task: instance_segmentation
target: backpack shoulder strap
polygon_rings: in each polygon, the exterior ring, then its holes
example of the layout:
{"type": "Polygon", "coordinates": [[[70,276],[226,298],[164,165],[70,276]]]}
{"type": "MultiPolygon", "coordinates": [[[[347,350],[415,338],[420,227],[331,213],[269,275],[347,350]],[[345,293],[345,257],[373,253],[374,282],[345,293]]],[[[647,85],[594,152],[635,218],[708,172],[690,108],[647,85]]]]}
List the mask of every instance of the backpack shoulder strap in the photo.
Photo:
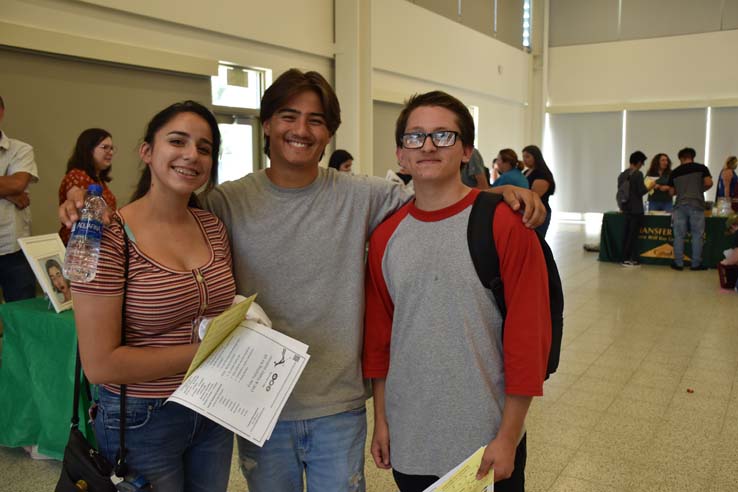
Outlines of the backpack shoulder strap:
{"type": "Polygon", "coordinates": [[[506,313],[502,281],[500,277],[499,257],[495,245],[493,237],[493,223],[496,207],[502,200],[502,195],[486,192],[480,192],[473,205],[470,214],[467,233],[468,244],[474,267],[483,286],[492,291],[503,319],[506,313]]]}

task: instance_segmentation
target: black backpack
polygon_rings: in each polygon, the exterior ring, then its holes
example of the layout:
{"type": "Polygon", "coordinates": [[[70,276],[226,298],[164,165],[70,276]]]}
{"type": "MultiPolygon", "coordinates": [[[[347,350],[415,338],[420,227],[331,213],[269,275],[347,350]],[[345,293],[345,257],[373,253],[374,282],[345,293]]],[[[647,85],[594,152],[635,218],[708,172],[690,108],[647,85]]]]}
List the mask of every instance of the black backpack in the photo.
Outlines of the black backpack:
{"type": "Polygon", "coordinates": [[[618,187],[616,194],[616,199],[618,206],[621,211],[625,209],[629,201],[630,197],[630,191],[631,186],[630,179],[633,173],[631,170],[623,181],[618,187]]]}
{"type": "MultiPolygon", "coordinates": [[[[493,238],[493,224],[494,214],[497,206],[502,199],[502,195],[485,192],[480,192],[472,207],[467,230],[468,242],[471,257],[478,275],[484,287],[491,290],[494,296],[503,320],[503,337],[504,335],[504,320],[506,316],[506,309],[504,297],[504,288],[500,274],[499,259],[493,238]]],[[[563,291],[559,273],[552,253],[546,241],[536,232],[538,238],[545,257],[548,275],[552,337],[546,373],[546,379],[558,369],[563,329],[563,312],[564,304],[563,291]]]]}

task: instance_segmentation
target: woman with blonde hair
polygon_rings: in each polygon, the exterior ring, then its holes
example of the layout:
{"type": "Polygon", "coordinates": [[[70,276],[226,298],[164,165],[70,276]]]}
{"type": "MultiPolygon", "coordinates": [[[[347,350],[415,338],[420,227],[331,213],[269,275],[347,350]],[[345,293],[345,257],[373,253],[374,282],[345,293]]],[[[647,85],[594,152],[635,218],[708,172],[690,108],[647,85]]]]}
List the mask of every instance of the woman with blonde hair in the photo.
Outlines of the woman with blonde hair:
{"type": "Polygon", "coordinates": [[[734,156],[727,157],[724,167],[720,174],[717,184],[716,201],[717,202],[719,198],[726,198],[731,204],[733,210],[738,212],[738,177],[736,174],[735,170],[738,164],[738,157],[734,156]]]}

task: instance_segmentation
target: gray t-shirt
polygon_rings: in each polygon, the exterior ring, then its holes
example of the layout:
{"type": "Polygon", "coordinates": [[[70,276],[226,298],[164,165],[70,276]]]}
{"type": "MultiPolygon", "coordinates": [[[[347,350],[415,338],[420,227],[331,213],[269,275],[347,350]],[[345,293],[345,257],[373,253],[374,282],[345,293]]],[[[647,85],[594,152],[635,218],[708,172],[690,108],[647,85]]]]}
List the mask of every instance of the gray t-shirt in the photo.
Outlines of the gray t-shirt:
{"type": "Polygon", "coordinates": [[[376,177],[353,176],[320,167],[317,179],[305,188],[287,189],[274,185],[263,170],[221,185],[202,198],[204,206],[218,216],[227,227],[233,255],[234,274],[238,293],[245,295],[258,294],[257,300],[271,318],[275,329],[309,345],[310,360],[281,416],[282,420],[302,420],[330,415],[362,407],[368,394],[362,375],[361,360],[364,301],[365,246],[371,232],[387,215],[396,210],[410,198],[400,186],[376,177]]]}
{"type": "Polygon", "coordinates": [[[692,162],[690,163],[682,164],[672,171],[669,178],[669,186],[675,187],[676,197],[675,207],[686,206],[698,209],[704,210],[705,205],[704,194],[704,178],[711,176],[708,168],[702,164],[692,162]]]}
{"type": "Polygon", "coordinates": [[[388,291],[396,302],[390,348],[390,368],[386,380],[385,404],[391,439],[391,456],[393,467],[405,474],[443,475],[479,447],[487,444],[496,434],[500,424],[505,398],[505,386],[502,354],[501,317],[490,291],[481,286],[468,250],[466,233],[471,206],[456,215],[437,222],[423,222],[408,215],[393,235],[383,258],[382,267],[388,291]]]}
{"type": "Polygon", "coordinates": [[[470,187],[477,187],[478,183],[476,177],[479,174],[484,174],[484,163],[480,152],[475,147],[469,162],[462,165],[461,172],[461,179],[464,184],[470,187]]]}

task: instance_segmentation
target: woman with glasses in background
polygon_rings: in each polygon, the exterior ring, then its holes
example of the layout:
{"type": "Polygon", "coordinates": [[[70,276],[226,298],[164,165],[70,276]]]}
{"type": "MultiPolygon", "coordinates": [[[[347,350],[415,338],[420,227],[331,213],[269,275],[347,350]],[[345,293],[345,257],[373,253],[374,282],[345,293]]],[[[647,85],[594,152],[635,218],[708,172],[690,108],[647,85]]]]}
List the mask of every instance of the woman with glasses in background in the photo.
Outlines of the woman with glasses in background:
{"type": "MultiPolygon", "coordinates": [[[[91,128],[83,131],[78,137],[72,154],[67,163],[67,171],[59,187],[59,205],[65,202],[67,198],[67,192],[75,186],[86,190],[90,184],[100,184],[103,189],[103,197],[110,210],[116,210],[116,198],[107,185],[112,179],[109,175],[111,170],[112,159],[116,151],[112,140],[112,136],[108,131],[98,128],[91,128]]],[[[66,246],[71,232],[63,223],[58,233],[66,246]]]]}

